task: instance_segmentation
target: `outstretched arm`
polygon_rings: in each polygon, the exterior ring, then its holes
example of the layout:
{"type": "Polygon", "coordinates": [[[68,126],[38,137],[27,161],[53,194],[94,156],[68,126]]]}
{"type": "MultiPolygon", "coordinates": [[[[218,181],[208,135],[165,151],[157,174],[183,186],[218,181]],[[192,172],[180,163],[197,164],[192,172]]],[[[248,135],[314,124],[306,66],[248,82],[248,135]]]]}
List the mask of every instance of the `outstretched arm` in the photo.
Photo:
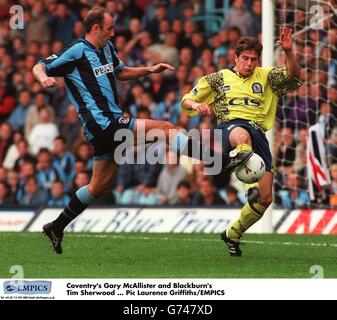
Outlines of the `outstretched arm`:
{"type": "Polygon", "coordinates": [[[295,56],[292,49],[292,29],[288,27],[282,26],[280,28],[280,38],[277,42],[283,49],[286,55],[287,60],[287,64],[288,76],[292,78],[296,78],[299,74],[299,70],[295,56]]]}
{"type": "Polygon", "coordinates": [[[125,67],[121,72],[117,73],[117,78],[120,80],[130,80],[144,76],[145,76],[152,73],[159,73],[165,70],[169,70],[172,71],[176,68],[168,64],[164,63],[160,63],[150,67],[125,67]]]}

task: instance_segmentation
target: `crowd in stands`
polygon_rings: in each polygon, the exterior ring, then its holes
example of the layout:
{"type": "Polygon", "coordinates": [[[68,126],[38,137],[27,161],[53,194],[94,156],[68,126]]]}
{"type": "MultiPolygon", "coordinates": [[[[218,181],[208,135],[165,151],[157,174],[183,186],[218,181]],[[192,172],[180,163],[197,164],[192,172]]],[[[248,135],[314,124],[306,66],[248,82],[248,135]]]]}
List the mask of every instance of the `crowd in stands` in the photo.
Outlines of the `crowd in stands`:
{"type": "MultiPolygon", "coordinates": [[[[180,110],[180,98],[192,89],[200,77],[234,65],[235,54],[233,48],[239,37],[248,35],[261,38],[262,0],[233,0],[224,17],[223,26],[210,34],[206,24],[195,19],[206,13],[205,1],[149,0],[122,0],[118,1],[84,0],[79,1],[25,0],[20,1],[0,0],[0,205],[45,206],[65,206],[74,192],[89,182],[92,168],[92,148],[83,135],[76,111],[67,99],[63,80],[59,78],[57,88],[44,90],[33,77],[32,68],[38,60],[59,52],[84,33],[83,19],[94,4],[104,6],[116,16],[114,44],[120,58],[129,66],[152,65],[158,62],[168,62],[176,68],[174,73],[159,73],[134,81],[117,83],[120,104],[125,114],[135,117],[167,120],[186,130],[194,128],[213,130],[214,120],[197,117],[190,118],[180,110]],[[20,4],[24,10],[24,29],[11,29],[9,9],[14,4],[20,4]]],[[[289,94],[282,102],[284,106],[279,113],[274,148],[277,170],[277,198],[279,204],[288,207],[308,204],[308,194],[304,186],[306,162],[304,154],[306,147],[308,125],[314,120],[324,123],[326,141],[329,148],[332,163],[337,160],[337,132],[335,120],[337,99],[336,75],[337,67],[336,59],[337,29],[332,20],[329,33],[308,31],[310,42],[304,41],[305,32],[297,38],[296,51],[298,62],[304,66],[310,66],[310,60],[321,56],[321,67],[317,69],[303,68],[301,74],[304,84],[297,94],[289,94]],[[290,190],[299,190],[294,196],[290,190]]],[[[121,165],[110,194],[98,200],[97,204],[138,205],[224,205],[237,206],[245,202],[245,191],[237,180],[221,175],[215,177],[203,175],[203,163],[195,163],[189,159],[174,159],[176,154],[166,153],[167,164],[125,164],[121,165]]],[[[301,10],[290,17],[277,16],[279,24],[283,18],[301,22],[301,10]]],[[[333,191],[337,194],[337,175],[333,174],[333,191]]],[[[156,151],[164,156],[165,148],[159,144],[156,151]]],[[[284,58],[281,54],[276,64],[284,65],[284,58]]],[[[279,1],[278,7],[288,1],[279,1]]],[[[330,169],[337,171],[334,164],[330,169]]]]}

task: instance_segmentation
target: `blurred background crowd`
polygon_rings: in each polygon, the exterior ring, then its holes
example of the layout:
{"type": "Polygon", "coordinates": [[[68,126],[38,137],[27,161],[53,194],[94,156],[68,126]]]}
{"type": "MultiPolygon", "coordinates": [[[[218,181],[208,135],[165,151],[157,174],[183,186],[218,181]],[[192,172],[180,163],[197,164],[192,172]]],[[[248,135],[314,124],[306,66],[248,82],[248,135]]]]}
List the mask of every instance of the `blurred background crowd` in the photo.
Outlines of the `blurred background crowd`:
{"type": "MultiPolygon", "coordinates": [[[[43,90],[41,86],[33,77],[32,68],[38,60],[59,52],[84,33],[83,19],[93,5],[105,6],[116,17],[114,44],[119,57],[129,66],[152,65],[158,62],[168,62],[176,68],[174,72],[149,75],[141,80],[117,83],[120,106],[126,114],[143,119],[150,118],[167,120],[186,130],[194,128],[213,130],[215,123],[213,119],[191,118],[180,111],[180,98],[192,89],[200,77],[234,65],[235,54],[233,48],[239,37],[248,35],[261,38],[262,0],[207,1],[147,0],[96,1],[92,0],[66,1],[44,0],[24,0],[20,1],[0,0],[0,206],[64,206],[75,191],[89,182],[92,168],[92,148],[84,138],[76,111],[67,99],[63,80],[58,78],[58,88],[43,90]],[[10,9],[15,3],[24,7],[24,29],[10,28],[10,9]]],[[[337,205],[337,88],[336,84],[337,62],[337,27],[335,16],[325,21],[325,30],[306,30],[306,12],[292,7],[292,1],[277,0],[277,24],[290,23],[297,31],[304,30],[296,36],[296,57],[302,68],[301,75],[304,85],[295,93],[288,94],[281,102],[275,131],[274,156],[277,170],[275,188],[277,205],[288,208],[308,206],[309,200],[306,183],[306,159],[305,154],[309,125],[317,122],[321,123],[328,153],[333,184],[329,203],[337,205]]],[[[194,163],[189,159],[180,159],[176,165],[175,154],[167,153],[168,164],[126,164],[121,166],[110,194],[98,200],[97,204],[138,205],[217,205],[240,206],[245,202],[245,189],[232,177],[203,175],[203,163],[194,163]]],[[[278,66],[285,65],[284,56],[280,53],[274,63],[278,66]]],[[[159,146],[157,152],[164,152],[159,146]]]]}

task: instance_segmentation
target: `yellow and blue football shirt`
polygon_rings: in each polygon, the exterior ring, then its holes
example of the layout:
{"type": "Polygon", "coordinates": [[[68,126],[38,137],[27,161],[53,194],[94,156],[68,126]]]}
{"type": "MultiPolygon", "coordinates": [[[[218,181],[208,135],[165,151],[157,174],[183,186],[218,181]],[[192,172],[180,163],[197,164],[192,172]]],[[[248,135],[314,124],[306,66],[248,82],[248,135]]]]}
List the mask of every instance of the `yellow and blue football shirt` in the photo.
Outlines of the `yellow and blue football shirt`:
{"type": "MultiPolygon", "coordinates": [[[[224,69],[212,74],[202,77],[191,91],[183,96],[182,101],[182,106],[185,99],[190,99],[198,103],[205,103],[213,108],[218,124],[235,119],[243,119],[251,121],[257,124],[264,132],[272,127],[275,119],[276,111],[279,98],[283,95],[298,88],[301,84],[298,78],[290,78],[287,73],[287,68],[257,67],[252,75],[245,78],[233,69],[224,69]]],[[[188,110],[183,107],[183,110],[191,116],[197,115],[197,112],[193,110],[188,110]]]]}

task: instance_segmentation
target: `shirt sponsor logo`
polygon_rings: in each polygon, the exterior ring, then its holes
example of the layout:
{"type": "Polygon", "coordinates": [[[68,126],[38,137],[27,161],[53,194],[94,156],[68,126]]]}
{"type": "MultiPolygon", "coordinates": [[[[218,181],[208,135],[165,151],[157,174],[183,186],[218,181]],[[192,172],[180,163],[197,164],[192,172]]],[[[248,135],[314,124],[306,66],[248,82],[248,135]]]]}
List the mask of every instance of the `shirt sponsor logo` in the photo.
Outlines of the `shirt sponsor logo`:
{"type": "Polygon", "coordinates": [[[261,84],[256,82],[257,83],[253,83],[252,88],[253,93],[262,93],[262,86],[261,84]]]}
{"type": "Polygon", "coordinates": [[[243,97],[241,98],[230,98],[232,99],[228,100],[228,104],[231,106],[246,106],[259,107],[261,104],[259,100],[255,99],[251,99],[248,97],[243,97]]]}
{"type": "Polygon", "coordinates": [[[95,74],[96,77],[99,77],[105,74],[109,73],[113,73],[114,68],[113,67],[113,63],[108,63],[110,64],[106,64],[94,69],[93,70],[95,74]]]}

